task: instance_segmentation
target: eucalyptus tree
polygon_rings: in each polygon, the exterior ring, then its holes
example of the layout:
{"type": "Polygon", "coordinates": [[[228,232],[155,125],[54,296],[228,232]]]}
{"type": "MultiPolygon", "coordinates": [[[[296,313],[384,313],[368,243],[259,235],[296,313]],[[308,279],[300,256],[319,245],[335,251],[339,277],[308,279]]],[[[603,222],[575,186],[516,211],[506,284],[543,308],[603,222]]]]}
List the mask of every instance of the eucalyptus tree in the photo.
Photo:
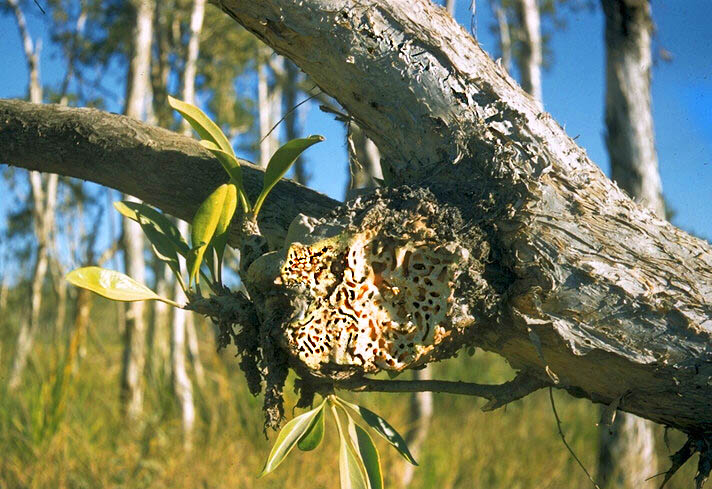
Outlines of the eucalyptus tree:
{"type": "MultiPolygon", "coordinates": [[[[490,410],[542,388],[559,389],[682,430],[689,438],[674,460],[676,467],[699,451],[698,487],[706,480],[712,460],[711,440],[712,312],[706,298],[712,293],[712,246],[672,226],[629,198],[601,172],[554,119],[517,86],[444,11],[427,0],[263,0],[222,0],[219,7],[283,56],[291,58],[325,92],[334,96],[380,149],[386,188],[343,205],[289,181],[277,184],[255,221],[247,224],[243,212],[237,212],[228,240],[256,261],[241,263],[243,275],[256,294],[232,296],[235,308],[208,311],[230,326],[240,324],[256,344],[241,344],[244,358],[263,361],[264,370],[248,368],[255,391],[264,386],[269,426],[281,422],[280,399],[288,365],[299,373],[300,406],[308,406],[318,392],[328,396],[335,389],[398,392],[432,390],[484,397],[490,410]],[[383,279],[389,256],[404,258],[411,248],[402,294],[419,291],[412,283],[421,271],[439,270],[430,280],[445,316],[433,331],[419,301],[401,303],[406,314],[411,306],[419,309],[419,344],[388,344],[394,321],[373,330],[384,338],[384,347],[369,351],[348,349],[352,335],[341,335],[334,356],[310,358],[299,332],[315,314],[336,314],[318,293],[323,284],[297,286],[299,260],[280,262],[280,258],[321,251],[302,236],[310,229],[332,239],[319,264],[339,278],[343,254],[353,250],[390,251],[372,262],[383,279]],[[371,379],[369,372],[416,367],[454,355],[460,348],[475,346],[501,354],[520,373],[502,386],[440,381],[395,381],[371,379]],[[283,240],[292,222],[294,242],[283,240]],[[264,244],[284,253],[267,253],[264,244]]],[[[14,165],[81,176],[128,192],[178,217],[190,219],[210,192],[227,180],[222,167],[205,147],[182,136],[101,111],[2,101],[0,115],[6,128],[0,135],[5,161],[14,165]],[[63,142],[69,129],[83,138],[56,158],[51,150],[63,142]]],[[[241,181],[251,201],[266,179],[260,170],[244,162],[241,181]]],[[[405,321],[395,302],[387,298],[391,318],[405,321]]],[[[332,350],[327,337],[319,337],[320,352],[332,350]]],[[[367,284],[386,291],[374,272],[367,284]]],[[[401,293],[390,288],[391,298],[401,293]]]]}
{"type": "MultiPolygon", "coordinates": [[[[32,214],[33,229],[36,239],[35,256],[30,279],[30,289],[29,293],[30,307],[28,320],[21,323],[17,341],[17,345],[8,381],[8,385],[11,390],[18,387],[39,326],[42,300],[42,291],[49,265],[52,234],[55,226],[55,208],[57,196],[58,175],[43,175],[37,172],[30,172],[28,176],[32,214]]],[[[31,35],[22,6],[18,0],[8,0],[8,4],[12,11],[20,34],[29,76],[28,87],[30,102],[43,103],[43,90],[40,74],[40,55],[41,43],[31,35]]]]}

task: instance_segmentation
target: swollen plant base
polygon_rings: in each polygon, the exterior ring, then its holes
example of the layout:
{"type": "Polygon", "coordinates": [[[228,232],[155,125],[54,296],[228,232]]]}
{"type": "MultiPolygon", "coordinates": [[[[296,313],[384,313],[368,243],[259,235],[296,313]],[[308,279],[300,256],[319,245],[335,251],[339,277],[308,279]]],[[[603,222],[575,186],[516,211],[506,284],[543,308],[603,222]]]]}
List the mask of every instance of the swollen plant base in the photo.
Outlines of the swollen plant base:
{"type": "Polygon", "coordinates": [[[457,266],[467,261],[468,252],[454,244],[444,246],[427,242],[428,228],[419,220],[408,224],[419,229],[426,240],[414,242],[386,236],[377,228],[351,235],[347,234],[306,246],[299,243],[291,244],[281,275],[284,284],[290,286],[304,286],[314,295],[305,316],[292,321],[286,328],[288,342],[303,363],[311,369],[317,369],[323,364],[349,365],[361,367],[365,373],[383,370],[402,370],[414,364],[450,333],[451,325],[445,320],[453,301],[453,285],[459,274],[457,266]]]}
{"type": "Polygon", "coordinates": [[[471,304],[457,299],[456,289],[463,284],[484,290],[489,287],[482,278],[486,243],[478,237],[458,235],[462,223],[457,210],[443,208],[427,190],[402,189],[382,191],[355,200],[319,221],[303,216],[297,217],[290,229],[284,249],[257,260],[247,275],[254,277],[272,272],[269,295],[280,296],[281,300],[265,300],[272,306],[264,315],[275,315],[278,307],[288,311],[277,323],[278,342],[290,353],[291,363],[301,375],[339,380],[355,375],[375,373],[382,370],[400,371],[453,355],[475,324],[471,304]],[[480,241],[481,256],[472,257],[472,239],[480,241]]]}

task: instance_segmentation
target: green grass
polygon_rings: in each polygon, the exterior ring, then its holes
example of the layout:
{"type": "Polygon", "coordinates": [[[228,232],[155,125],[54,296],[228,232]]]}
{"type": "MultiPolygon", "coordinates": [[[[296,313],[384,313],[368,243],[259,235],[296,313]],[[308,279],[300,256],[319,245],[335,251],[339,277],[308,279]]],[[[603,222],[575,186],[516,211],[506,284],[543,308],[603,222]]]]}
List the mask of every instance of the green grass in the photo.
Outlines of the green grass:
{"type": "MultiPolygon", "coordinates": [[[[61,389],[53,388],[64,357],[68,331],[41,330],[21,390],[11,394],[0,385],[0,489],[47,488],[154,488],[158,489],[239,488],[338,488],[338,461],[335,428],[328,420],[325,443],[312,453],[294,452],[272,475],[256,480],[271,446],[262,433],[261,400],[250,396],[231,350],[217,355],[208,324],[200,326],[201,350],[207,381],[204,391],[196,392],[197,423],[193,451],[183,451],[179,409],[171,395],[170,380],[159,371],[148,377],[143,421],[127,426],[120,413],[118,393],[122,340],[115,324],[115,307],[106,301],[95,300],[90,334],[84,340],[85,351],[70,379],[61,389]]],[[[435,412],[428,435],[417,458],[419,462],[411,488],[591,488],[584,473],[571,458],[558,435],[547,392],[542,391],[490,414],[479,411],[483,401],[472,398],[435,395],[435,412]]],[[[558,392],[554,393],[567,439],[589,470],[595,471],[598,407],[558,392]]],[[[501,359],[478,351],[474,357],[465,356],[434,366],[434,377],[495,383],[512,377],[512,372],[501,359]]],[[[347,398],[354,399],[385,417],[402,433],[408,432],[408,394],[347,394],[347,398]]],[[[8,307],[0,320],[0,375],[6,379],[19,320],[27,313],[23,307],[8,307]]],[[[397,487],[404,462],[393,450],[378,438],[387,487],[397,487]]],[[[671,482],[670,489],[690,487],[695,468],[689,464],[671,482]]],[[[657,446],[662,457],[669,455],[659,428],[657,446]]],[[[296,400],[289,384],[287,406],[289,414],[296,400]]],[[[682,444],[680,434],[670,433],[672,447],[682,444]]],[[[52,315],[49,303],[44,314],[48,323],[52,315]]],[[[22,300],[17,294],[11,303],[22,300]]]]}

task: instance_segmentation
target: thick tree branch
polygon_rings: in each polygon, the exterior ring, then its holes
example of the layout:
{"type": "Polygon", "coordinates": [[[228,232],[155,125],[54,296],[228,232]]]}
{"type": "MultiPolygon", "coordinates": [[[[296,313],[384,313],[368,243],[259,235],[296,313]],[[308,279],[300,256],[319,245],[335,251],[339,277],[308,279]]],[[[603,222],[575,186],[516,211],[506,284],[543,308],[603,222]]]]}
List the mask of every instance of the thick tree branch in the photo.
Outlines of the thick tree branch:
{"type": "MultiPolygon", "coordinates": [[[[44,172],[57,173],[95,182],[134,196],[179,218],[190,221],[201,202],[214,188],[227,180],[226,174],[216,159],[193,139],[122,116],[91,109],[68,108],[57,105],[38,105],[16,100],[0,100],[0,163],[44,172]]],[[[298,212],[319,217],[337,205],[336,201],[285,179],[279,184],[266,201],[260,217],[261,228],[270,241],[280,244],[291,221],[298,212]]],[[[263,171],[243,159],[243,171],[246,188],[254,200],[262,187],[263,171]]]]}

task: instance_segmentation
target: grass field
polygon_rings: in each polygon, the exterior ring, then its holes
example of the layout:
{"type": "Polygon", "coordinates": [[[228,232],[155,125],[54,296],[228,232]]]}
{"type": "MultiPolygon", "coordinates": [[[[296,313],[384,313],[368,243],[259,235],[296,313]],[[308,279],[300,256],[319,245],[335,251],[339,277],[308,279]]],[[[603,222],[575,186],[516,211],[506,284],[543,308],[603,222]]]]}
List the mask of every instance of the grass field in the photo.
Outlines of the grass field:
{"type": "MultiPolygon", "coordinates": [[[[141,421],[127,426],[120,414],[118,392],[121,358],[121,332],[115,327],[115,305],[101,299],[95,300],[91,328],[83,342],[84,354],[65,369],[64,362],[68,333],[45,328],[40,334],[21,388],[10,395],[5,386],[19,319],[26,314],[17,290],[0,319],[0,489],[43,488],[154,488],[158,489],[249,488],[338,488],[338,452],[335,429],[328,421],[325,443],[312,453],[294,452],[274,474],[256,480],[271,444],[262,434],[261,399],[250,396],[231,350],[216,354],[210,325],[200,322],[201,355],[206,371],[206,385],[196,393],[197,422],[193,449],[187,453],[183,448],[179,409],[171,393],[170,378],[155,367],[147,377],[145,415],[141,421]]],[[[571,458],[558,434],[546,390],[492,413],[481,413],[482,400],[436,394],[435,411],[428,435],[417,458],[420,464],[410,488],[579,488],[592,487],[586,476],[571,458]]],[[[598,407],[584,400],[577,400],[555,391],[557,406],[568,441],[589,470],[595,471],[598,407]]],[[[512,372],[502,360],[478,350],[474,357],[465,356],[434,366],[434,378],[497,382],[511,378],[512,372]]],[[[408,432],[408,394],[364,394],[348,396],[385,417],[402,433],[408,432]]],[[[387,487],[398,488],[404,462],[385,442],[378,441],[387,487]]],[[[690,488],[695,469],[690,463],[670,483],[669,488],[690,488]]],[[[679,433],[669,432],[671,450],[679,447],[683,439],[679,433]]],[[[658,429],[658,449],[663,458],[670,454],[658,429]]],[[[286,400],[289,414],[295,401],[293,394],[286,400]]]]}

